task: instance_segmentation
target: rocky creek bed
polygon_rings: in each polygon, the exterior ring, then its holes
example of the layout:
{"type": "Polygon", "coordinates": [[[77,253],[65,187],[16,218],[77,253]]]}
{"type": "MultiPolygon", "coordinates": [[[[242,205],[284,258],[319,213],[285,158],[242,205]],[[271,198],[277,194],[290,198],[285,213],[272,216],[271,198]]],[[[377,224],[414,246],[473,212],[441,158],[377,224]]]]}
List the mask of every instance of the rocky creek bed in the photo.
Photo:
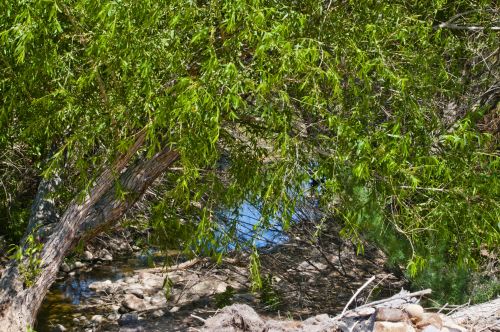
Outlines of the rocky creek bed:
{"type": "Polygon", "coordinates": [[[174,262],[169,268],[146,266],[161,263],[165,257],[147,255],[125,242],[114,238],[104,241],[106,247],[91,245],[86,250],[61,267],[60,276],[48,295],[39,314],[37,332],[60,331],[119,331],[123,332],[142,331],[361,331],[433,331],[453,332],[470,330],[483,331],[498,331],[499,303],[489,308],[489,316],[467,315],[454,319],[441,313],[426,312],[417,304],[420,297],[408,296],[366,307],[366,303],[396,295],[401,297],[400,289],[406,283],[384,267],[385,256],[375,248],[367,247],[363,256],[357,256],[353,247],[346,243],[307,248],[297,239],[261,252],[262,273],[268,276],[273,295],[278,301],[275,306],[264,298],[263,294],[252,294],[248,270],[248,259],[245,255],[228,258],[218,265],[205,258],[186,259],[174,252],[169,255],[174,262]],[[368,288],[360,289],[368,278],[374,279],[368,288]],[[348,311],[343,310],[349,302],[348,311]],[[345,311],[341,318],[337,314],[345,311]],[[359,295],[353,296],[359,289],[359,295]]]}

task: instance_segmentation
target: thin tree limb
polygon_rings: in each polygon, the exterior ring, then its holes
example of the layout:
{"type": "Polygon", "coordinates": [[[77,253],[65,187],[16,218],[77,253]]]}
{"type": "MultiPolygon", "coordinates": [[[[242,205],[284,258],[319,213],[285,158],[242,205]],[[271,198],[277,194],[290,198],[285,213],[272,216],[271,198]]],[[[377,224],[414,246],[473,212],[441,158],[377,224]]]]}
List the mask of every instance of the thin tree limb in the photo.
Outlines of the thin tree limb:
{"type": "Polygon", "coordinates": [[[375,276],[373,276],[363,284],[355,293],[350,299],[344,308],[341,314],[340,315],[339,319],[343,317],[347,311],[349,306],[364,288],[366,288],[369,284],[375,280],[375,276]]]}

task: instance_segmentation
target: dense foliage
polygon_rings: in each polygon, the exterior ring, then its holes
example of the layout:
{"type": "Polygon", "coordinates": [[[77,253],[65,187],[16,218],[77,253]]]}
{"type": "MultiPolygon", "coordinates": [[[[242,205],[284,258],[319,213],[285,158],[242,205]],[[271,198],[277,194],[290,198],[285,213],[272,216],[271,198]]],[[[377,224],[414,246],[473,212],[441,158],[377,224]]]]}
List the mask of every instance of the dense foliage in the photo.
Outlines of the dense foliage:
{"type": "MultiPolygon", "coordinates": [[[[275,217],[287,227],[297,203],[313,194],[324,211],[329,211],[344,227],[344,235],[356,238],[366,235],[387,250],[394,264],[403,264],[411,276],[434,285],[481,265],[481,250],[494,253],[500,240],[500,166],[498,132],[489,130],[491,121],[498,121],[498,31],[490,27],[499,19],[495,1],[318,1],[240,0],[101,1],[66,0],[56,1],[2,1],[0,9],[0,166],[9,177],[2,176],[1,208],[13,212],[1,218],[3,227],[20,228],[30,205],[11,199],[18,188],[33,188],[32,180],[59,174],[65,183],[54,197],[62,208],[76,194],[84,192],[117,155],[128,147],[137,131],[147,131],[147,143],[139,157],[146,158],[168,145],[182,154],[176,170],[167,176],[168,189],[156,203],[150,220],[162,240],[186,248],[214,248],[221,241],[216,212],[236,209],[244,199],[261,207],[263,228],[275,217]],[[436,27],[447,20],[452,26],[436,27]],[[313,179],[316,187],[304,185],[313,179]]],[[[236,228],[225,225],[228,236],[236,228]]]]}

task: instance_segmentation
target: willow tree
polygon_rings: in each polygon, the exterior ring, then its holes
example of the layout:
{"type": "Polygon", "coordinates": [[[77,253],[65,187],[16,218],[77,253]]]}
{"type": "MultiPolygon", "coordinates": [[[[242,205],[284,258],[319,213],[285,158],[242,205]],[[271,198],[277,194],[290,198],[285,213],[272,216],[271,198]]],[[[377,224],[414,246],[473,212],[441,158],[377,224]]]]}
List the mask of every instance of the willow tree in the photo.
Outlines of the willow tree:
{"type": "Polygon", "coordinates": [[[20,151],[40,180],[26,233],[0,280],[0,327],[11,332],[33,326],[37,311],[64,257],[79,243],[116,224],[158,177],[167,176],[174,181],[156,210],[166,223],[175,222],[182,228],[185,223],[168,217],[171,210],[185,209],[197,215],[191,238],[178,244],[190,248],[218,243],[216,211],[236,208],[244,199],[257,203],[262,210],[262,228],[276,217],[287,227],[296,203],[309,193],[305,183],[312,178],[319,183],[318,202],[345,226],[345,234],[356,237],[364,230],[384,237],[387,248],[409,262],[410,273],[419,273],[434,257],[463,266],[478,258],[480,247],[488,250],[498,244],[499,193],[497,139],[485,130],[485,117],[498,120],[498,83],[495,18],[497,9],[493,2],[399,1],[383,2],[243,0],[169,1],[86,1],[80,0],[4,1],[0,9],[0,147],[5,151],[20,151]],[[48,206],[59,211],[47,218],[43,211],[48,206]]]}

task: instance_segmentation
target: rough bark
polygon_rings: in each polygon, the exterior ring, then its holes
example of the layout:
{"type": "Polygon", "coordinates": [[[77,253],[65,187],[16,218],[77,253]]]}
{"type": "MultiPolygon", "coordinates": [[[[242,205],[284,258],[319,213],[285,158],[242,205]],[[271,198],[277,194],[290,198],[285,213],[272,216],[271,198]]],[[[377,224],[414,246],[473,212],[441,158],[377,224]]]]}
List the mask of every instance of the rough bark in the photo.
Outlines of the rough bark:
{"type": "Polygon", "coordinates": [[[51,196],[61,184],[61,178],[57,175],[55,175],[50,178],[41,180],[38,186],[38,190],[33,202],[31,209],[30,217],[26,231],[25,236],[35,230],[43,237],[46,237],[60,218],[54,200],[51,196]]]}
{"type": "Polygon", "coordinates": [[[41,271],[31,287],[25,287],[18,262],[10,261],[0,280],[0,331],[24,331],[35,323],[37,312],[49,288],[54,281],[60,265],[64,258],[81,239],[96,235],[102,230],[120,219],[123,215],[140,197],[156,178],[166,170],[178,159],[178,153],[167,148],[157,154],[149,160],[139,160],[125,168],[144,141],[144,133],[140,133],[134,145],[111,167],[101,175],[92,189],[83,201],[75,198],[66,210],[45,243],[40,253],[41,263],[41,271]],[[121,199],[116,196],[116,186],[117,180],[114,174],[119,174],[120,189],[128,193],[121,199]]]}

